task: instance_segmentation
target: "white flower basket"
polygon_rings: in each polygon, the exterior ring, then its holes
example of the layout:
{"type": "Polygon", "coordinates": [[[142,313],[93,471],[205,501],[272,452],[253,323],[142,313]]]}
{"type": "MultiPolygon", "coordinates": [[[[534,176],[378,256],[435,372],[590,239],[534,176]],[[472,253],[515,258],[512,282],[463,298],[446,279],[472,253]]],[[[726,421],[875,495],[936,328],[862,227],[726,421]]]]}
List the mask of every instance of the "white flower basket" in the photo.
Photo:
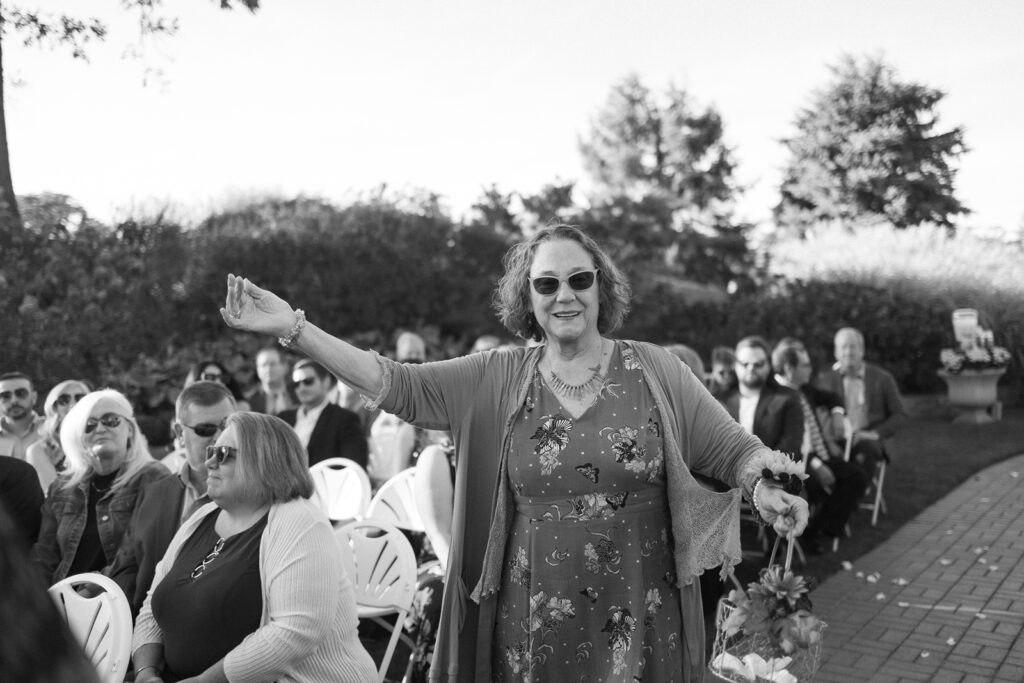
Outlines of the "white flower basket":
{"type": "MultiPolygon", "coordinates": [[[[800,639],[803,646],[789,641],[788,646],[792,651],[788,653],[784,652],[779,639],[763,631],[748,633],[743,628],[744,621],[729,620],[738,607],[730,599],[724,598],[719,601],[716,617],[716,633],[709,669],[713,674],[733,683],[750,683],[768,681],[775,683],[803,683],[812,681],[819,665],[823,632],[827,624],[809,613],[804,613],[811,618],[800,639]]],[[[790,572],[794,543],[790,536],[781,573],[790,572]]],[[[777,538],[769,561],[769,568],[775,567],[774,562],[781,538],[777,538]]],[[[740,592],[744,590],[733,574],[732,578],[740,592]]],[[[744,597],[734,592],[737,598],[744,597]]]]}
{"type": "MultiPolygon", "coordinates": [[[[709,671],[723,679],[735,683],[749,683],[767,681],[778,683],[788,683],[812,681],[819,665],[822,641],[821,637],[808,648],[797,648],[789,655],[782,654],[766,633],[748,635],[741,631],[731,636],[727,635],[723,627],[735,607],[728,599],[722,599],[719,603],[716,618],[716,634],[709,671]]],[[[819,620],[817,630],[820,636],[827,625],[819,620]]]]}

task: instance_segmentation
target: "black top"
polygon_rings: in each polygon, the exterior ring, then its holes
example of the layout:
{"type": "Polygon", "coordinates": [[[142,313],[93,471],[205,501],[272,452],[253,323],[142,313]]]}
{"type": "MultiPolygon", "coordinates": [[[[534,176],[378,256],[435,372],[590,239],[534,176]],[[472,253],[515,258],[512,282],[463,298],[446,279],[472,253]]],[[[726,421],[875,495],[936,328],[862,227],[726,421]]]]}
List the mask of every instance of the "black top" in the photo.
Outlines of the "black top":
{"type": "Polygon", "coordinates": [[[108,564],[99,534],[97,519],[97,503],[109,490],[114,480],[120,472],[119,470],[106,475],[93,474],[90,478],[86,508],[87,512],[87,520],[73,560],[68,572],[68,576],[88,572],[100,571],[108,564]]]}
{"type": "Polygon", "coordinates": [[[162,630],[167,678],[172,680],[198,675],[217,662],[259,627],[262,613],[262,591],[259,570],[259,553],[262,533],[267,523],[267,514],[246,530],[224,539],[216,533],[215,526],[220,510],[208,515],[183,544],[173,566],[154,591],[151,603],[154,617],[162,630]],[[210,558],[221,539],[223,543],[216,557],[210,558]],[[206,564],[196,578],[192,578],[205,559],[206,564]]]}

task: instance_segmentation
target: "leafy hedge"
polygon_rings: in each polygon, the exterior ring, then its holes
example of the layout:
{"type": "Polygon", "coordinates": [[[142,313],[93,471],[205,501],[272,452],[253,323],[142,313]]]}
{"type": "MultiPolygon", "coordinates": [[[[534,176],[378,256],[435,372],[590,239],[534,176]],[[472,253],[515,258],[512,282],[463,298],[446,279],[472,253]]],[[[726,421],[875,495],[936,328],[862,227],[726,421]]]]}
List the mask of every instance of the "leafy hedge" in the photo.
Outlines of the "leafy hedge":
{"type": "MultiPolygon", "coordinates": [[[[211,218],[191,231],[162,221],[124,223],[113,230],[89,223],[71,231],[62,220],[35,221],[25,232],[0,234],[0,314],[5,322],[5,344],[0,347],[0,370],[19,369],[28,372],[42,389],[71,376],[123,388],[145,410],[167,407],[192,362],[212,356],[225,363],[243,385],[252,384],[254,351],[270,340],[230,331],[220,318],[226,272],[242,273],[304,308],[312,321],[365,347],[387,352],[401,328],[422,331],[436,359],[462,353],[479,333],[501,333],[489,304],[502,255],[515,235],[484,224],[461,224],[426,205],[406,207],[383,201],[364,202],[340,209],[311,200],[296,200],[291,207],[271,202],[211,218]]],[[[712,347],[756,332],[774,340],[791,334],[805,340],[820,368],[831,360],[831,339],[836,328],[851,324],[866,333],[869,358],[892,370],[905,392],[941,391],[935,372],[941,347],[952,343],[951,310],[968,304],[980,309],[999,342],[1013,349],[1016,364],[1008,380],[1019,394],[1024,360],[1024,301],[1020,246],[888,231],[856,235],[819,234],[814,241],[776,244],[768,254],[769,274],[750,274],[760,284],[696,303],[665,279],[666,265],[627,260],[626,268],[634,284],[633,310],[621,335],[656,342],[686,342],[707,358],[712,347]],[[963,264],[966,252],[976,265],[963,264]]]]}

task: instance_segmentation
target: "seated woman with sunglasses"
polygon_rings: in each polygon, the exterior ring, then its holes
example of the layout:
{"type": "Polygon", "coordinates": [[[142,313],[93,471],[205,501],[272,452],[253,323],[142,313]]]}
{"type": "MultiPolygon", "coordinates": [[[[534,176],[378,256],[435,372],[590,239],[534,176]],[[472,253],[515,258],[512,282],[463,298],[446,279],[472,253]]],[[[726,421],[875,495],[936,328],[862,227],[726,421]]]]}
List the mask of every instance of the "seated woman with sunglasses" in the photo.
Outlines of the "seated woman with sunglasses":
{"type": "Polygon", "coordinates": [[[181,526],[157,568],[153,585],[136,622],[132,649],[137,683],[161,681],[368,681],[376,679],[374,663],[358,639],[355,594],[342,568],[340,552],[330,524],[318,506],[310,500],[313,490],[306,453],[293,430],[277,417],[253,413],[237,413],[229,417],[215,445],[207,447],[208,495],[213,502],[200,509],[181,526]]]}
{"type": "Polygon", "coordinates": [[[44,492],[48,490],[51,483],[56,479],[58,474],[66,469],[65,455],[60,445],[59,436],[61,423],[71,408],[91,391],[91,387],[82,380],[66,380],[54,386],[48,394],[44,403],[45,420],[41,429],[42,438],[28,447],[25,460],[35,468],[44,492]]]}
{"type": "Polygon", "coordinates": [[[103,570],[113,561],[134,510],[140,491],[153,482],[169,476],[169,472],[149,455],[147,443],[134,418],[131,404],[125,396],[115,390],[105,389],[87,394],[67,412],[60,429],[60,441],[68,466],[51,485],[42,510],[42,522],[39,538],[32,551],[33,558],[44,570],[46,578],[51,584],[73,574],[103,570]]]}
{"type": "Polygon", "coordinates": [[[221,383],[229,389],[235,401],[239,411],[248,411],[250,408],[237,381],[232,373],[222,364],[215,360],[209,359],[193,364],[190,368],[184,382],[184,388],[198,381],[211,381],[221,383]]]}
{"type": "Polygon", "coordinates": [[[721,564],[726,570],[740,561],[739,526],[740,490],[779,533],[800,533],[808,521],[806,502],[781,488],[774,476],[789,459],[766,448],[729,416],[685,365],[659,346],[607,338],[624,322],[630,285],[605,252],[579,228],[563,225],[546,227],[508,251],[494,300],[500,317],[510,333],[538,343],[534,348],[499,350],[419,365],[399,364],[354,347],[307,323],[302,311],[246,280],[230,275],[223,319],[232,327],[274,335],[318,361],[385,410],[421,427],[451,430],[457,454],[451,538],[441,616],[431,673],[454,681],[511,680],[555,681],[596,680],[694,681],[703,679],[704,629],[698,575],[721,564]],[[707,491],[692,476],[690,469],[729,483],[733,490],[720,494],[707,491]]]}

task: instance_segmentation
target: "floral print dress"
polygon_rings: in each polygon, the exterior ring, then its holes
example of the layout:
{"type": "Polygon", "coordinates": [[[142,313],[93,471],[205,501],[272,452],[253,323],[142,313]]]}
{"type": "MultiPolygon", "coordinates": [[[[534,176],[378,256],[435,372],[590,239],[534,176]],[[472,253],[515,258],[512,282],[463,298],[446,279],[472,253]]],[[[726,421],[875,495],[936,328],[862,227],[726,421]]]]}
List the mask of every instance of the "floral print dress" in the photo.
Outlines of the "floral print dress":
{"type": "Polygon", "coordinates": [[[681,681],[683,667],[680,602],[676,581],[665,483],[661,420],[636,359],[628,348],[617,342],[600,395],[580,418],[572,418],[538,373],[534,378],[525,407],[516,418],[508,470],[516,501],[516,511],[506,553],[498,599],[492,679],[506,683],[527,682],[681,681]]]}

